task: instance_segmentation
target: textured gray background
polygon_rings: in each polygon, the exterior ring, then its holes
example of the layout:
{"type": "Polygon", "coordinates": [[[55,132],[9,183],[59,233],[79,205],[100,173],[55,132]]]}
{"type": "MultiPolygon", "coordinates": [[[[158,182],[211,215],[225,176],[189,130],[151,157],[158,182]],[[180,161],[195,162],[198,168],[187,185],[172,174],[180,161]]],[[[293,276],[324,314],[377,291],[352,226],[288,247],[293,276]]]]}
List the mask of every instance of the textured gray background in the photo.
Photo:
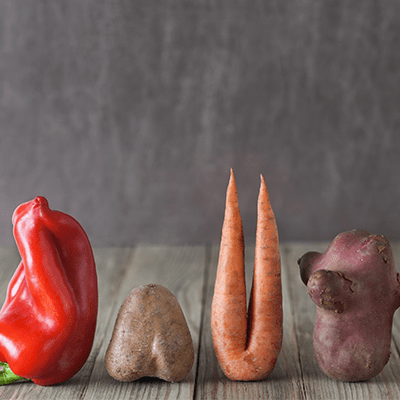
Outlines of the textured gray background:
{"type": "Polygon", "coordinates": [[[51,207],[74,215],[84,227],[94,245],[133,245],[139,243],[191,244],[219,243],[230,166],[235,170],[247,243],[254,242],[256,207],[260,172],[265,176],[278,223],[281,240],[331,240],[338,232],[359,227],[400,241],[400,2],[394,0],[330,1],[296,0],[113,0],[35,0],[1,0],[0,13],[0,245],[13,245],[11,216],[15,206],[38,195],[47,196],[51,207]]]}

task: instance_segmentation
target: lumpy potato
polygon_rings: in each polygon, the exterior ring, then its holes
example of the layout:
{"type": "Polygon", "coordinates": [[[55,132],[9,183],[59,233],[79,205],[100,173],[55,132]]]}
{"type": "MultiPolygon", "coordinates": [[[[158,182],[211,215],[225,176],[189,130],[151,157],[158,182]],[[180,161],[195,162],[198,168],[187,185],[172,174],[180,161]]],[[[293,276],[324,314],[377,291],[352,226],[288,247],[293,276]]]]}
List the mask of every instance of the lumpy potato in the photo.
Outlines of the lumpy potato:
{"type": "Polygon", "coordinates": [[[194,360],[194,354],[193,343],[187,323],[181,308],[175,296],[167,289],[160,285],[151,284],[141,286],[132,290],[125,300],[120,309],[109,346],[106,353],[105,362],[108,373],[118,381],[132,381],[144,377],[156,377],[171,382],[178,382],[182,380],[190,373],[194,360]]]}

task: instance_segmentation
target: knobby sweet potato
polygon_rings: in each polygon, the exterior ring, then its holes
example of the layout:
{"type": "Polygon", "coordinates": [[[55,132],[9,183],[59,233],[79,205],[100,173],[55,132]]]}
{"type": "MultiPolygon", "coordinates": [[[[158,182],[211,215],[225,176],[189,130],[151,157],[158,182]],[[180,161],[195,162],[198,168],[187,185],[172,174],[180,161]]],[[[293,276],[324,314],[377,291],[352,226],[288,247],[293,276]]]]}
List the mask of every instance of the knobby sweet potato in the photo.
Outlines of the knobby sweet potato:
{"type": "Polygon", "coordinates": [[[393,314],[400,305],[400,283],[389,241],[383,235],[374,235],[362,230],[352,230],[338,235],[332,242],[324,253],[308,252],[298,260],[302,280],[307,286],[309,295],[317,307],[313,338],[315,358],[323,371],[330,377],[343,381],[361,381],[370,379],[380,373],[389,360],[393,314]]]}

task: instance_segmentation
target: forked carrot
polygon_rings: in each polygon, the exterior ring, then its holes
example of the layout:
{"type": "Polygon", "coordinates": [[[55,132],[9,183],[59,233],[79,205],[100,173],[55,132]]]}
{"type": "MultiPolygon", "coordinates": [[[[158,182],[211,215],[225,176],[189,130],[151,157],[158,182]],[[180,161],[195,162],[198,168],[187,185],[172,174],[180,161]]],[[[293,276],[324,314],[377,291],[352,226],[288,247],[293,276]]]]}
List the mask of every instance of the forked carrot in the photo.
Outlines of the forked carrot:
{"type": "Polygon", "coordinates": [[[278,236],[275,218],[271,206],[265,181],[262,175],[258,202],[258,209],[255,252],[255,262],[248,314],[246,317],[246,290],[244,266],[244,240],[235,179],[232,169],[227,190],[225,211],[217,273],[211,312],[211,325],[214,348],[222,370],[227,377],[232,380],[252,381],[264,379],[272,372],[281,349],[283,330],[281,271],[278,236]]]}

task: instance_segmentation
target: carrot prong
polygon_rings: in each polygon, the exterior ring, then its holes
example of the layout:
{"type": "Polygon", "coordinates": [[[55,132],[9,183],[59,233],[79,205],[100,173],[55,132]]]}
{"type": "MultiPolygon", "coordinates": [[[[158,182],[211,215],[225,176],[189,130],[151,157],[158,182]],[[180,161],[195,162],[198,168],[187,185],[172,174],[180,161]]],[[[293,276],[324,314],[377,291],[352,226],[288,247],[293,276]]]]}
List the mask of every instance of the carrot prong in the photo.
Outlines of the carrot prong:
{"type": "Polygon", "coordinates": [[[258,200],[258,207],[254,270],[250,304],[249,311],[248,352],[259,352],[260,343],[264,343],[264,346],[270,348],[267,355],[272,370],[280,351],[283,333],[282,328],[283,323],[282,306],[281,267],[279,248],[279,240],[275,217],[272,209],[268,192],[264,177],[261,174],[261,179],[260,190],[258,200]]]}
{"type": "Polygon", "coordinates": [[[239,208],[236,183],[232,168],[227,189],[225,211],[221,240],[218,266],[213,299],[211,320],[213,332],[215,339],[214,347],[217,354],[235,352],[241,352],[245,349],[246,341],[246,289],[244,267],[244,242],[242,221],[239,208]],[[220,343],[217,338],[224,338],[220,343]]]}

